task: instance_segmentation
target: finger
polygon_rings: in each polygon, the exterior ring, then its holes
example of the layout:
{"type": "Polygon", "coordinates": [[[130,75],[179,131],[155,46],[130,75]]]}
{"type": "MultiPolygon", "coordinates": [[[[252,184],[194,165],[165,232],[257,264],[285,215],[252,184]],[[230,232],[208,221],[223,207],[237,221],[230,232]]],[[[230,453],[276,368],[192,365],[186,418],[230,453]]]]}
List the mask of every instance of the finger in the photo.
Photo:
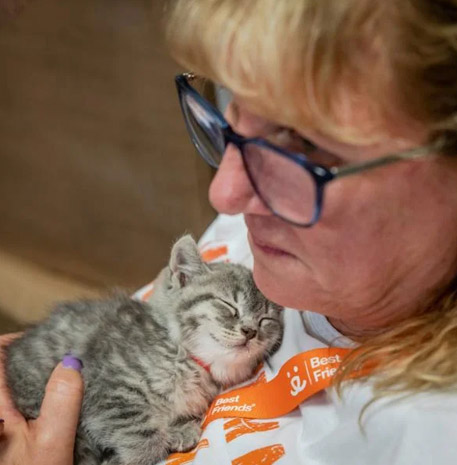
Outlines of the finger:
{"type": "Polygon", "coordinates": [[[48,382],[39,417],[35,423],[36,433],[41,440],[48,444],[52,443],[54,450],[53,457],[56,463],[69,463],[68,451],[72,454],[83,396],[84,385],[80,372],[83,364],[77,359],[71,356],[65,356],[62,362],[55,368],[48,382]]]}
{"type": "Polygon", "coordinates": [[[8,345],[15,339],[19,337],[24,333],[20,332],[17,332],[19,333],[15,333],[5,334],[0,336],[0,347],[2,348],[8,345]]]}
{"type": "Polygon", "coordinates": [[[23,417],[16,409],[13,402],[6,382],[5,369],[5,354],[3,349],[15,339],[19,337],[23,333],[15,333],[13,334],[2,335],[0,338],[0,418],[7,419],[9,423],[23,422],[23,417]]]}

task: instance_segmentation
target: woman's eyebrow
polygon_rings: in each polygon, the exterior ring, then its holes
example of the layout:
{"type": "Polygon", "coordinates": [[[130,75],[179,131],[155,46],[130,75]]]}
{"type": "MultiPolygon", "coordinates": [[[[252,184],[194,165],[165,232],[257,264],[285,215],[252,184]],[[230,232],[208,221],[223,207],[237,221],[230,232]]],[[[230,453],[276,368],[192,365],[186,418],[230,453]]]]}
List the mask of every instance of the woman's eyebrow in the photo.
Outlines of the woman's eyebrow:
{"type": "Polygon", "coordinates": [[[340,153],[344,153],[348,155],[359,156],[357,155],[365,154],[380,147],[381,143],[380,142],[376,143],[362,144],[358,145],[352,144],[339,140],[332,136],[321,131],[314,129],[305,130],[301,129],[296,132],[305,139],[310,141],[313,144],[331,152],[340,153]]]}
{"type": "Polygon", "coordinates": [[[327,140],[331,143],[336,144],[337,140],[333,142],[331,138],[315,130],[303,130],[284,125],[284,123],[267,119],[257,114],[252,106],[247,105],[240,96],[234,95],[227,109],[228,111],[226,115],[230,120],[231,124],[236,127],[240,119],[240,112],[244,111],[259,119],[263,120],[265,130],[258,136],[267,136],[282,131],[290,131],[307,141],[312,145],[320,145],[317,139],[323,139],[327,140]]]}
{"type": "Polygon", "coordinates": [[[245,108],[248,113],[263,120],[265,125],[264,130],[259,136],[264,137],[279,131],[289,130],[309,143],[314,146],[334,154],[343,154],[356,159],[370,151],[375,150],[380,144],[378,143],[354,145],[337,139],[333,136],[315,128],[297,128],[286,126],[280,122],[277,122],[266,119],[257,114],[237,96],[234,96],[230,103],[229,114],[234,127],[236,127],[240,119],[240,112],[245,108]]]}

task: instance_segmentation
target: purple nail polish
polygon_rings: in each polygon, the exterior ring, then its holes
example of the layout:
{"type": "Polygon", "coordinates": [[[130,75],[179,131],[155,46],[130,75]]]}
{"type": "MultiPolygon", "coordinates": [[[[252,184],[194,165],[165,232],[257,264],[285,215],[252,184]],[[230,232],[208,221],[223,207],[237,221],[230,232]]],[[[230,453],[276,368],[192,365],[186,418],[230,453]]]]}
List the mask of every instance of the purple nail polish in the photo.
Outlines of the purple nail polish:
{"type": "Polygon", "coordinates": [[[82,361],[75,357],[71,354],[67,354],[63,357],[62,362],[63,368],[67,368],[75,370],[79,372],[81,372],[83,365],[82,361]]]}
{"type": "Polygon", "coordinates": [[[0,424],[4,423],[5,422],[4,419],[0,419],[0,424]]]}

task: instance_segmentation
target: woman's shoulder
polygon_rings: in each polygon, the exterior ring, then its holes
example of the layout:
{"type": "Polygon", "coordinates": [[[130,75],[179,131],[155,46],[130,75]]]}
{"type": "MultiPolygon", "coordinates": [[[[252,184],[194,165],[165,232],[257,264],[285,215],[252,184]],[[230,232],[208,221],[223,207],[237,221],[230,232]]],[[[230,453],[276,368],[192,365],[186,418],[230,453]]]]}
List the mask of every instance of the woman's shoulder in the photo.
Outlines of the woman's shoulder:
{"type": "Polygon", "coordinates": [[[373,398],[372,383],[368,382],[362,385],[357,383],[346,391],[337,413],[339,420],[339,431],[336,442],[330,439],[326,447],[329,454],[340,452],[348,448],[359,451],[358,459],[348,452],[357,465],[369,459],[371,464],[414,465],[427,465],[431,464],[448,465],[457,463],[457,442],[454,435],[457,430],[457,392],[428,392],[412,394],[404,394],[383,397],[369,405],[368,402],[373,398]],[[357,433],[355,422],[357,415],[357,433]],[[367,407],[362,414],[363,406],[367,407]]]}
{"type": "MultiPolygon", "coordinates": [[[[416,394],[410,396],[406,396],[399,401],[403,404],[401,411],[405,416],[405,430],[412,434],[422,435],[431,438],[438,442],[450,434],[454,439],[457,428],[457,390],[454,392],[431,392],[416,394]]],[[[457,463],[457,441],[453,440],[456,463],[457,463]]]]}
{"type": "Polygon", "coordinates": [[[457,463],[457,442],[454,435],[457,430],[457,392],[430,392],[407,396],[390,402],[386,402],[386,414],[383,419],[384,427],[389,428],[389,418],[399,424],[396,452],[397,457],[393,464],[433,464],[448,465],[457,463]]]}

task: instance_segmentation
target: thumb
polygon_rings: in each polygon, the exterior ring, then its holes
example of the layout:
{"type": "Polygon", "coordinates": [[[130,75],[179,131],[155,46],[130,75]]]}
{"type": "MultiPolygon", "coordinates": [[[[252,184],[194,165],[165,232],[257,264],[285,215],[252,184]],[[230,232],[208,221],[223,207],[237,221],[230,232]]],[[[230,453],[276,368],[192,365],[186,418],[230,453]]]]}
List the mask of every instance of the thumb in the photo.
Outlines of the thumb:
{"type": "Polygon", "coordinates": [[[47,384],[44,398],[42,404],[39,417],[35,423],[37,433],[45,442],[51,441],[56,449],[60,450],[62,455],[61,460],[55,463],[65,463],[69,459],[64,454],[70,454],[72,459],[76,432],[82,403],[84,387],[83,380],[80,374],[82,367],[81,361],[67,354],[54,370],[47,384]]]}

